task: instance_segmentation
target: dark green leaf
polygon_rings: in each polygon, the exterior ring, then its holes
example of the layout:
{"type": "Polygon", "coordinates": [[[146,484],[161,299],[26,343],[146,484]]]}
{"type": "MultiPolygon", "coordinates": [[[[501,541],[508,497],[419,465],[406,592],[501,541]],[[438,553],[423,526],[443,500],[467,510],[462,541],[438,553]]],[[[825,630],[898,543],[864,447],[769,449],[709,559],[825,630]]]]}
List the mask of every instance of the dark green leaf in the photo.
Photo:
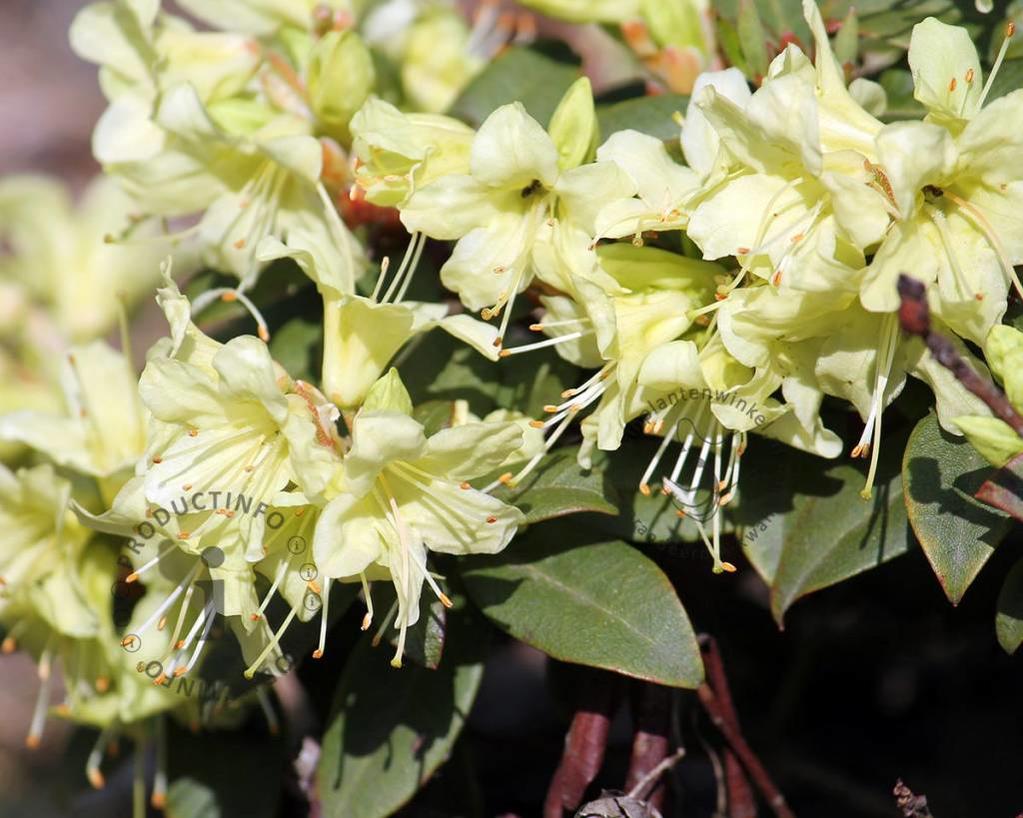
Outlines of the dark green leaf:
{"type": "MultiPolygon", "coordinates": [[[[674,450],[670,449],[661,462],[668,467],[657,472],[650,494],[644,494],[638,489],[645,470],[657,451],[661,438],[634,439],[627,436],[616,452],[596,452],[593,458],[594,468],[605,471],[619,511],[618,516],[601,523],[606,535],[618,536],[631,542],[655,544],[695,543],[694,548],[698,551],[704,550],[698,529],[691,518],[680,519],[674,501],[660,490],[656,477],[665,473],[674,462],[674,458],[682,444],[676,441],[674,450]]],[[[721,520],[721,532],[727,534],[736,530],[731,515],[737,504],[731,503],[725,507],[721,520]]],[[[708,489],[697,493],[696,505],[705,512],[713,500],[708,489]]]]}
{"type": "MultiPolygon", "coordinates": [[[[436,669],[440,664],[444,647],[446,631],[447,610],[437,597],[428,589],[424,589],[420,602],[420,616],[416,624],[408,628],[403,658],[427,669],[436,669]]],[[[382,611],[387,611],[395,601],[394,587],[388,583],[381,583],[384,587],[379,591],[373,590],[375,606],[382,611]]],[[[391,626],[386,630],[387,640],[392,646],[396,646],[398,641],[398,630],[391,626]]]]}
{"type": "Polygon", "coordinates": [[[519,100],[533,117],[546,126],[565,92],[580,74],[578,67],[551,59],[530,48],[512,47],[496,59],[470,83],[453,105],[449,113],[478,127],[496,107],[519,100]]]}
{"type": "Polygon", "coordinates": [[[986,99],[986,105],[994,100],[1011,92],[1023,87],[1023,58],[1019,58],[1005,61],[999,71],[993,83],[990,91],[986,99]]]}
{"type": "Polygon", "coordinates": [[[1013,654],[1023,642],[1023,559],[1017,561],[1006,577],[997,600],[996,632],[999,643],[1006,652],[1013,654]]]}
{"type": "Polygon", "coordinates": [[[559,357],[552,351],[543,350],[529,355],[512,356],[495,364],[450,336],[435,330],[429,337],[429,342],[421,345],[398,367],[415,405],[434,400],[466,400],[472,413],[482,417],[498,407],[514,407],[533,417],[541,417],[544,404],[556,402],[563,389],[586,379],[578,376],[579,370],[559,357]]]}
{"type": "Polygon", "coordinates": [[[743,463],[743,501],[736,511],[737,520],[746,526],[742,545],[747,556],[771,588],[772,611],[779,624],[788,608],[801,597],[865,571],[904,553],[913,544],[902,495],[902,482],[899,468],[905,439],[888,437],[883,442],[872,499],[864,500],[859,494],[865,483],[866,463],[846,460],[829,461],[787,448],[770,440],[755,439],[743,463]]]}
{"type": "MultiPolygon", "coordinates": [[[[273,678],[268,674],[259,674],[251,681],[244,679],[243,672],[247,665],[238,642],[221,617],[211,629],[210,640],[198,672],[198,684],[205,684],[219,695],[222,691],[228,699],[235,699],[268,684],[273,678]]],[[[295,621],[286,631],[280,643],[283,657],[281,670],[288,666],[294,666],[311,654],[318,642],[319,630],[319,617],[305,623],[295,621]]],[[[360,587],[358,583],[333,582],[331,588],[328,623],[333,624],[344,614],[356,598],[360,587]]],[[[275,631],[291,610],[283,598],[276,596],[269,605],[266,614],[268,622],[275,631]]],[[[190,676],[175,681],[173,689],[182,690],[190,676]]],[[[265,582],[260,585],[261,593],[265,593],[269,583],[265,582]]]]}
{"type": "Polygon", "coordinates": [[[536,529],[498,556],[477,558],[464,566],[462,578],[470,595],[488,617],[512,635],[557,659],[611,670],[669,686],[695,688],[703,679],[702,661],[691,624],[669,580],[653,562],[627,543],[617,541],[569,546],[565,544],[570,533],[564,527],[546,525],[536,529]]]}
{"type": "Polygon", "coordinates": [[[527,523],[534,523],[579,512],[595,512],[612,515],[617,514],[613,491],[610,487],[604,471],[596,465],[588,471],[581,468],[576,461],[576,449],[569,447],[553,451],[512,490],[502,485],[493,491],[493,496],[518,507],[525,515],[527,523]]]}
{"type": "Polygon", "coordinates": [[[885,121],[893,121],[909,119],[921,119],[926,113],[926,108],[913,97],[914,85],[911,73],[904,69],[889,69],[881,74],[878,81],[887,94],[887,104],[884,116],[885,121]]]}
{"type": "Polygon", "coordinates": [[[417,405],[412,412],[415,420],[424,426],[425,432],[429,437],[442,429],[450,426],[455,413],[455,405],[453,401],[443,400],[432,400],[417,405]]]}
{"type": "Polygon", "coordinates": [[[688,97],[675,94],[662,94],[664,95],[638,97],[613,104],[599,106],[597,112],[602,142],[618,131],[630,129],[654,136],[666,142],[678,142],[680,129],[672,116],[677,112],[684,112],[688,103],[688,97]]]}
{"type": "Polygon", "coordinates": [[[321,342],[322,328],[320,323],[303,318],[294,318],[284,324],[273,333],[269,346],[271,355],[293,378],[317,383],[319,378],[316,372],[316,365],[319,359],[318,348],[321,342]]]}
{"type": "Polygon", "coordinates": [[[356,647],[341,678],[323,742],[316,780],[324,818],[384,818],[400,808],[447,758],[471,708],[482,674],[486,630],[467,610],[453,611],[449,619],[448,645],[440,668],[432,671],[411,663],[399,670],[389,666],[390,652],[370,647],[369,633],[356,647]]]}
{"type": "Polygon", "coordinates": [[[769,59],[766,41],[766,34],[754,0],[742,0],[738,14],[737,23],[737,31],[744,59],[754,78],[762,77],[766,75],[769,59]]]}
{"type": "Polygon", "coordinates": [[[979,502],[974,495],[993,467],[963,438],[955,437],[942,429],[932,413],[919,422],[910,437],[903,462],[903,484],[910,523],[949,600],[956,605],[1011,526],[1011,518],[979,502]]]}
{"type": "Polygon", "coordinates": [[[286,744],[282,738],[270,736],[267,732],[255,732],[260,722],[254,718],[243,731],[220,731],[193,733],[179,726],[172,720],[167,720],[168,770],[171,783],[168,789],[166,813],[167,818],[234,818],[239,815],[248,818],[272,818],[276,815],[286,763],[286,744]]]}

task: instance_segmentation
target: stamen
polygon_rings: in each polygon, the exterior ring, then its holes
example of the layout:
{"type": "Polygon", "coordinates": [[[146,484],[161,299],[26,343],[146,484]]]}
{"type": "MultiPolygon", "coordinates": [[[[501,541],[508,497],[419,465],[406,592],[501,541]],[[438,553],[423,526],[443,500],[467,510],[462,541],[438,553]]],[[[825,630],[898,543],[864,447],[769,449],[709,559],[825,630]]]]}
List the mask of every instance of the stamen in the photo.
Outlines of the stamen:
{"type": "Polygon", "coordinates": [[[364,572],[360,572],[360,579],[362,586],[364,601],[367,607],[367,611],[361,624],[361,630],[364,631],[368,630],[372,622],[374,613],[371,592],[371,588],[364,572]]]}
{"type": "Polygon", "coordinates": [[[882,328],[882,346],[879,351],[875,381],[875,389],[868,423],[873,420],[871,460],[864,489],[860,493],[864,500],[869,500],[872,495],[872,488],[876,473],[880,448],[882,414],[884,410],[885,393],[888,383],[895,352],[898,342],[898,326],[896,313],[884,316],[882,328]]]}
{"type": "Polygon", "coordinates": [[[86,776],[92,787],[96,789],[102,789],[105,785],[105,779],[100,769],[107,745],[116,737],[118,729],[116,720],[102,730],[87,759],[86,768],[86,776]]]}
{"type": "Polygon", "coordinates": [[[980,96],[978,103],[978,108],[982,107],[993,85],[996,76],[1004,60],[1012,38],[1015,32],[1015,23],[1011,21],[1007,23],[1005,36],[991,71],[988,76],[980,96]]]}
{"type": "Polygon", "coordinates": [[[411,281],[420,259],[426,242],[426,235],[420,232],[416,232],[412,235],[401,264],[392,281],[384,295],[381,303],[392,303],[392,295],[394,304],[401,301],[411,281]]]}
{"type": "Polygon", "coordinates": [[[47,667],[45,674],[41,663],[39,671],[40,684],[28,734],[25,741],[26,747],[33,749],[38,748],[41,742],[48,709],[52,683],[52,675],[49,671],[49,658],[45,651],[47,667]]]}
{"type": "Polygon", "coordinates": [[[503,348],[499,354],[501,358],[521,353],[534,351],[540,349],[550,347],[562,343],[593,335],[595,331],[591,330],[580,331],[559,336],[555,336],[541,341],[512,348],[503,348]]]}
{"type": "Polygon", "coordinates": [[[324,655],[325,649],[325,643],[328,621],[328,609],[329,603],[331,578],[327,577],[325,581],[324,591],[321,597],[322,603],[320,615],[321,619],[318,648],[312,654],[313,658],[318,659],[324,655]]]}
{"type": "Polygon", "coordinates": [[[300,606],[296,605],[291,610],[269,644],[264,649],[250,666],[245,670],[243,674],[245,678],[251,680],[254,676],[256,671],[262,664],[265,659],[273,650],[277,649],[281,638],[297,614],[300,606]]]}
{"type": "Polygon", "coordinates": [[[168,781],[167,770],[167,748],[164,719],[162,715],[157,715],[154,720],[155,767],[153,787],[150,803],[156,810],[163,810],[166,806],[168,781]]]}

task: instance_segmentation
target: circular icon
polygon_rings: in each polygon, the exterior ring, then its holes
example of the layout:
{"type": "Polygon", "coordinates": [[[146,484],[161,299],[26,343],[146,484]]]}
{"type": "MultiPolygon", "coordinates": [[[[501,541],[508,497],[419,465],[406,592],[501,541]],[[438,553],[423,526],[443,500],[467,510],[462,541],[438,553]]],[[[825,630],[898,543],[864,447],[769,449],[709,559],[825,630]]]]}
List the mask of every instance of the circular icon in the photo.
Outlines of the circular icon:
{"type": "Polygon", "coordinates": [[[204,563],[210,568],[216,568],[222,565],[226,559],[224,553],[219,547],[209,547],[204,549],[200,556],[204,563]]]}
{"type": "Polygon", "coordinates": [[[311,563],[304,563],[299,570],[300,577],[304,580],[308,582],[316,579],[318,575],[318,569],[311,563]]]}
{"type": "Polygon", "coordinates": [[[142,640],[140,636],[131,632],[121,640],[121,645],[124,650],[129,653],[134,653],[140,650],[142,646],[142,640]]]}
{"type": "Polygon", "coordinates": [[[292,537],[288,540],[287,547],[291,555],[297,555],[305,551],[307,544],[303,537],[297,535],[292,537]]]}
{"type": "Polygon", "coordinates": [[[322,600],[320,595],[314,592],[310,591],[305,594],[304,601],[304,606],[306,610],[314,612],[322,606],[322,600]]]}

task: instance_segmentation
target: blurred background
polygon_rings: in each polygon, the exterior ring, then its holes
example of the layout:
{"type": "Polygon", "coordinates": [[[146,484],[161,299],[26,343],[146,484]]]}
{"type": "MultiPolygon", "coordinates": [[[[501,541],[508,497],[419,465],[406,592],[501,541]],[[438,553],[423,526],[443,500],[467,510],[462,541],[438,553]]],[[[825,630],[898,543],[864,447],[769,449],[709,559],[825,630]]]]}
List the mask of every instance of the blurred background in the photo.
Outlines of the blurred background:
{"type": "MultiPolygon", "coordinates": [[[[59,175],[78,192],[98,169],[90,150],[91,127],[106,105],[97,85],[95,68],[75,58],[67,42],[67,31],[74,14],[85,4],[84,0],[0,0],[0,110],[4,121],[0,125],[0,174],[34,171],[59,175]]],[[[4,818],[54,818],[67,816],[51,800],[53,784],[60,771],[69,732],[58,720],[50,719],[41,748],[30,752],[24,744],[39,683],[30,657],[17,653],[0,658],[0,814],[4,818]]]]}

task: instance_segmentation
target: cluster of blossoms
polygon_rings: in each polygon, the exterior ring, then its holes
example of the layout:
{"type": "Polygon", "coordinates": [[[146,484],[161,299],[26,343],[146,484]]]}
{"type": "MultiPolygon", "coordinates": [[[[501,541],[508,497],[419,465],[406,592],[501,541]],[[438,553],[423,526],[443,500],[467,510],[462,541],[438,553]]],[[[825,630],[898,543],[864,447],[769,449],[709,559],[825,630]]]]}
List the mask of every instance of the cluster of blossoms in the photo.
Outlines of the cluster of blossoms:
{"type": "Polygon", "coordinates": [[[1005,313],[1009,286],[1021,289],[1013,267],[1023,259],[1016,205],[1023,190],[1018,172],[1020,91],[985,105],[994,75],[985,79],[967,32],[930,18],[915,27],[909,52],[916,97],[928,110],[924,120],[883,124],[876,116],[885,105],[883,89],[862,78],[847,86],[815,4],[803,5],[816,45],[815,62],[791,44],[773,62],[755,93],[736,69],[701,74],[682,123],[680,142],[686,165],[677,164],[663,142],[637,131],[621,130],[596,147],[593,101],[584,79],[566,95],[546,131],[516,103],[496,110],[473,136],[447,137],[378,101],[370,101],[352,123],[360,165],[356,179],[369,201],[395,205],[410,232],[458,242],[441,271],[442,282],[486,320],[502,316],[496,342],[502,357],[554,344],[561,356],[597,373],[548,407],[548,448],[583,409],[581,463],[588,464],[592,448],[618,449],[627,422],[646,415],[646,431],[664,438],[639,487],[645,493],[674,439],[682,443],[660,480],[683,509],[698,507],[695,494],[708,483],[713,499],[708,542],[718,570],[731,568],[719,558],[719,508],[733,497],[748,433],[756,432],[828,458],[841,454],[841,440],[819,417],[825,395],[850,401],[862,417],[865,430],[851,454],[871,458],[864,496],[869,498],[878,460],[883,412],[913,374],[934,389],[940,421],[954,431],[954,417],[987,412],[917,341],[899,337],[895,281],[903,271],[925,282],[935,317],[954,337],[980,345],[1005,313]],[[531,286],[538,290],[546,315],[531,327],[549,339],[515,347],[503,346],[516,295],[531,286]],[[646,236],[683,229],[702,257],[695,259],[643,244],[646,236]],[[692,389],[706,401],[678,401],[692,389]]]}
{"type": "MultiPolygon", "coordinates": [[[[590,83],[582,77],[564,95],[546,129],[517,102],[499,107],[476,130],[440,112],[506,40],[530,34],[486,5],[473,28],[442,3],[388,2],[363,14],[357,2],[177,0],[205,29],[161,10],[157,0],[106,0],[83,9],[70,32],[77,53],[97,63],[109,105],[94,133],[94,151],[108,176],[87,196],[80,220],[50,183],[22,178],[0,185],[0,209],[11,254],[2,260],[0,366],[18,385],[0,393],[0,456],[32,463],[14,471],[0,466],[0,617],[10,650],[20,643],[38,659],[42,688],[29,740],[39,741],[55,660],[69,679],[64,714],[104,729],[89,766],[94,783],[111,730],[158,734],[156,714],[209,717],[166,685],[200,669],[219,616],[241,644],[249,677],[282,669],[282,639],[293,622],[319,619],[318,658],[326,649],[332,583],[359,583],[372,623],[372,582],[391,582],[397,600],[380,625],[398,630],[393,664],[400,667],[407,631],[418,620],[423,585],[449,605],[429,555],[500,552],[526,518],[493,491],[520,483],[576,422],[581,466],[622,445],[627,425],[638,419],[659,442],[637,489],[659,488],[693,519],[718,571],[735,570],[721,558],[722,508],[738,495],[742,455],[753,432],[828,458],[841,455],[842,440],[820,417],[825,396],[849,402],[865,425],[852,455],[871,458],[864,496],[874,483],[884,412],[912,373],[933,388],[942,424],[972,432],[988,424],[988,410],[898,328],[896,278],[905,272],[925,283],[933,315],[966,356],[1000,323],[1023,256],[1022,91],[986,103],[992,86],[965,31],[928,18],[914,29],[908,58],[925,119],[883,125],[884,91],[862,78],[847,86],[815,4],[803,3],[816,48],[814,61],[792,44],[777,56],[755,92],[736,68],[714,72],[705,9],[696,3],[674,18],[658,2],[588,3],[585,18],[628,24],[634,47],[648,36],[650,68],[676,90],[693,90],[677,146],[631,129],[601,138],[590,83]],[[459,406],[447,427],[429,437],[392,362],[409,341],[440,328],[493,362],[549,348],[590,375],[545,406],[546,419],[531,421],[508,411],[480,420],[459,406]],[[265,265],[288,258],[316,285],[323,307],[323,359],[319,385],[295,379],[270,355],[268,327],[250,295],[265,265]],[[164,263],[157,300],[169,327],[136,378],[126,341],[120,353],[99,338],[159,279],[160,261],[172,253],[178,273],[202,263],[237,278],[237,284],[185,298],[164,263]],[[394,208],[411,236],[403,261],[366,286],[370,261],[355,227],[365,207],[394,208]],[[406,298],[429,239],[455,242],[439,276],[465,309],[406,298]],[[253,314],[258,333],[218,342],[191,320],[217,299],[239,301],[253,314]],[[121,564],[121,585],[141,588],[128,622],[114,622],[110,592],[121,564]],[[267,612],[279,596],[289,612],[274,624],[267,612]],[[193,223],[171,235],[168,219],[193,223]]],[[[578,3],[537,0],[529,5],[576,20],[578,3]]]]}

